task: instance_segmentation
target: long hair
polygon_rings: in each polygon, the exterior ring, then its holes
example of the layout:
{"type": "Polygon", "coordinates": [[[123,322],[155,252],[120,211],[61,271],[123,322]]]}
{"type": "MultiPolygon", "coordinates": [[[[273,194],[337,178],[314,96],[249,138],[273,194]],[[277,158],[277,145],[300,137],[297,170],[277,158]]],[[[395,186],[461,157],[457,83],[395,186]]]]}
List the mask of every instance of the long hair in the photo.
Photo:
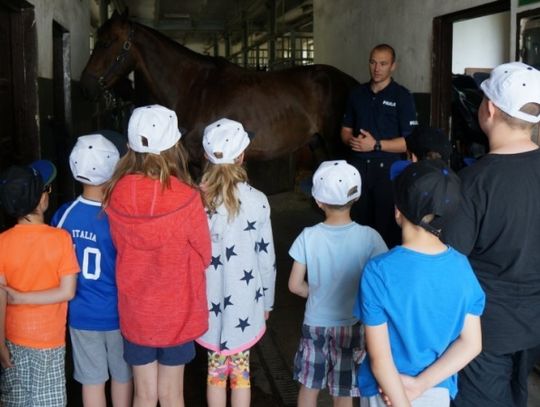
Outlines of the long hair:
{"type": "Polygon", "coordinates": [[[150,178],[159,180],[163,190],[170,187],[170,181],[171,177],[175,177],[189,185],[193,185],[187,166],[187,153],[182,144],[178,141],[174,146],[158,154],[144,153],[139,153],[129,149],[127,153],[120,159],[110,180],[106,183],[103,202],[103,206],[106,207],[110,199],[113,190],[118,181],[127,174],[140,174],[150,178]]]}
{"type": "Polygon", "coordinates": [[[248,178],[247,173],[244,167],[238,163],[230,164],[213,164],[207,161],[202,179],[203,189],[203,196],[206,207],[210,213],[215,212],[218,207],[223,203],[227,209],[229,221],[233,219],[238,215],[240,208],[240,202],[237,196],[237,190],[236,185],[241,182],[246,182],[248,178]]]}

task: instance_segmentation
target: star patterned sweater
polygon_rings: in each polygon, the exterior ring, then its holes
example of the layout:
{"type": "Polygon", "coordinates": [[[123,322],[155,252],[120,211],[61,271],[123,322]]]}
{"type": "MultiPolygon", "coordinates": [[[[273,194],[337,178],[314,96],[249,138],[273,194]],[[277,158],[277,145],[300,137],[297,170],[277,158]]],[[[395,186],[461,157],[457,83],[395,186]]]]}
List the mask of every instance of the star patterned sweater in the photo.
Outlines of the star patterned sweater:
{"type": "Polygon", "coordinates": [[[240,213],[231,221],[224,204],[217,208],[216,213],[208,214],[208,219],[212,243],[212,261],[206,270],[207,292],[209,315],[209,330],[196,341],[205,348],[225,355],[230,355],[249,349],[261,338],[266,329],[264,313],[271,310],[274,302],[274,291],[276,271],[275,266],[275,256],[268,200],[264,194],[245,183],[239,183],[237,187],[237,195],[240,201],[240,213]]]}

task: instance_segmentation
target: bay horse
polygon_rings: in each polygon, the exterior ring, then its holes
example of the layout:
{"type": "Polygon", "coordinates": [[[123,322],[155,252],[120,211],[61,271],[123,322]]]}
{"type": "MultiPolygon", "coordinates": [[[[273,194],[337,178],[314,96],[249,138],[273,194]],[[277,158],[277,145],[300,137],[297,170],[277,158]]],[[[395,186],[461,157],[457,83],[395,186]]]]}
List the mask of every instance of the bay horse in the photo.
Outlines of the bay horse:
{"type": "Polygon", "coordinates": [[[327,65],[298,66],[278,71],[266,72],[244,69],[220,57],[205,56],[190,50],[153,29],[129,20],[126,11],[121,15],[115,12],[112,17],[99,28],[94,50],[81,75],[81,84],[86,94],[95,99],[100,92],[110,88],[134,70],[137,82],[141,77],[153,101],[176,111],[179,123],[187,132],[183,139],[192,160],[200,162],[203,156],[201,142],[203,128],[215,120],[225,117],[241,122],[245,129],[255,132],[255,137],[246,152],[246,160],[269,160],[295,151],[312,141],[315,135],[321,135],[328,153],[335,156],[341,144],[339,134],[342,118],[349,89],[359,83],[355,79],[335,68],[327,65]]]}

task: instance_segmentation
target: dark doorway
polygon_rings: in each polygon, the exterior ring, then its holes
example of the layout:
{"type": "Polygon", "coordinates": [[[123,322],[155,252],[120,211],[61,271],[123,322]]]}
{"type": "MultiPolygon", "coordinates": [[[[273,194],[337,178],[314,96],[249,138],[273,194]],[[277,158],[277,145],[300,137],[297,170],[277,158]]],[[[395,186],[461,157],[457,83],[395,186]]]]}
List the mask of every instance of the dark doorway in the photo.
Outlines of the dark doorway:
{"type": "Polygon", "coordinates": [[[71,60],[70,33],[54,20],[52,33],[53,43],[52,55],[53,63],[53,75],[52,90],[53,112],[50,123],[51,127],[50,131],[43,134],[42,142],[43,156],[49,158],[55,162],[58,172],[56,184],[58,193],[53,195],[53,208],[58,203],[66,202],[74,197],[74,182],[71,175],[68,158],[73,143],[72,139],[73,135],[71,86],[71,60]]]}
{"type": "MultiPolygon", "coordinates": [[[[18,0],[0,0],[0,62],[0,117],[0,171],[13,164],[27,163],[40,156],[40,150],[37,121],[37,43],[35,26],[34,9],[32,5],[24,1],[18,0]]],[[[0,231],[8,226],[9,221],[3,218],[0,212],[0,231]]]]}

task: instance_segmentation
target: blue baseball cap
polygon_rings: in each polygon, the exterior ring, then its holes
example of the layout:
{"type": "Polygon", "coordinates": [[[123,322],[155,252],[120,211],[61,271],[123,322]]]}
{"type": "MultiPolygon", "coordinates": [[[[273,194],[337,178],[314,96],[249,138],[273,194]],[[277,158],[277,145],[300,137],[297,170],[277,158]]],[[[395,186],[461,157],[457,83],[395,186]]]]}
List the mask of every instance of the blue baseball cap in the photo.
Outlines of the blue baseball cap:
{"type": "Polygon", "coordinates": [[[38,160],[31,163],[30,167],[39,173],[43,182],[43,186],[45,187],[52,183],[52,181],[56,178],[57,170],[55,166],[51,161],[47,160],[38,160]]]}
{"type": "Polygon", "coordinates": [[[403,172],[405,168],[412,164],[412,161],[408,160],[398,160],[394,162],[393,162],[390,168],[390,180],[393,180],[392,181],[403,172]]]}

